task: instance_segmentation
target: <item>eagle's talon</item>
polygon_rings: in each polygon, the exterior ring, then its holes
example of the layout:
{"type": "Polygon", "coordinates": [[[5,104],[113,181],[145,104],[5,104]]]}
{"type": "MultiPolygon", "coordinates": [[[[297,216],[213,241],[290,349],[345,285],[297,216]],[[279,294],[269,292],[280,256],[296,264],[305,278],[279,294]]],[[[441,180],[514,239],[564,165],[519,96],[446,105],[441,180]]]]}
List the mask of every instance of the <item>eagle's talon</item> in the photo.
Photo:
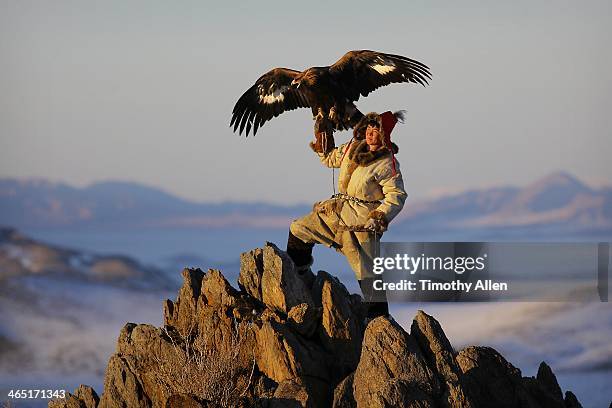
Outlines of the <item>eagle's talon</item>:
{"type": "Polygon", "coordinates": [[[325,116],[322,108],[318,108],[318,112],[316,116],[313,117],[314,120],[319,121],[323,119],[324,119],[325,116]]]}
{"type": "Polygon", "coordinates": [[[332,107],[329,112],[328,117],[331,121],[336,122],[338,117],[335,107],[332,107]]]}

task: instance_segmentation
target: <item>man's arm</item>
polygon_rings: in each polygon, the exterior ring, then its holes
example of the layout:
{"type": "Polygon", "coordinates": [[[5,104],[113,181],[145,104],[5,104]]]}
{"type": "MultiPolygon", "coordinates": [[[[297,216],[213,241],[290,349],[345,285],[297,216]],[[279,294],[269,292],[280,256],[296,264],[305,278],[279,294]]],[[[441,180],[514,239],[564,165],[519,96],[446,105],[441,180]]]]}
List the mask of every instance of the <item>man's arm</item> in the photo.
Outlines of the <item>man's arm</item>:
{"type": "Polygon", "coordinates": [[[310,146],[314,152],[318,155],[322,163],[329,168],[339,168],[345,151],[348,147],[348,142],[338,147],[334,147],[335,144],[332,136],[325,137],[321,132],[315,134],[317,140],[310,142],[310,146]]]}
{"type": "Polygon", "coordinates": [[[399,169],[399,163],[396,168],[396,172],[395,176],[390,169],[384,175],[380,182],[384,196],[383,202],[374,210],[369,213],[369,218],[376,220],[386,228],[389,223],[400,212],[404,205],[407,195],[404,187],[402,175],[399,169]]]}

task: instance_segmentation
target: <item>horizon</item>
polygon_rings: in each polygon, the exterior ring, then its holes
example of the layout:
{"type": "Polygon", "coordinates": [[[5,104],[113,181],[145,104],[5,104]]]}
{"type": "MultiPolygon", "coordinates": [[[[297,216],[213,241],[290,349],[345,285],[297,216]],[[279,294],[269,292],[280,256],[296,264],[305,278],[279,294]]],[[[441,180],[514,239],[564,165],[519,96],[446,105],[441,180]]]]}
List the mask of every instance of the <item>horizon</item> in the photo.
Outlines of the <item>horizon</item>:
{"type": "MultiPolygon", "coordinates": [[[[220,201],[210,200],[194,200],[175,193],[162,186],[129,180],[112,179],[93,181],[83,185],[73,184],[64,180],[56,181],[41,176],[25,177],[12,177],[0,176],[0,182],[5,181],[15,181],[21,183],[38,183],[55,187],[60,186],[64,186],[80,190],[87,189],[99,185],[111,184],[124,185],[130,185],[154,190],[192,204],[260,204],[277,206],[282,207],[290,207],[306,205],[311,205],[310,201],[280,202],[260,199],[256,200],[237,200],[229,199],[220,201]]],[[[531,185],[556,177],[566,177],[574,180],[595,191],[604,190],[612,187],[612,183],[600,184],[589,182],[567,171],[561,170],[557,170],[535,178],[523,184],[484,184],[476,186],[468,186],[464,188],[454,187],[447,188],[443,187],[435,187],[421,196],[414,198],[413,201],[423,201],[434,200],[470,192],[487,191],[485,190],[500,188],[509,188],[524,189],[531,185]]]]}

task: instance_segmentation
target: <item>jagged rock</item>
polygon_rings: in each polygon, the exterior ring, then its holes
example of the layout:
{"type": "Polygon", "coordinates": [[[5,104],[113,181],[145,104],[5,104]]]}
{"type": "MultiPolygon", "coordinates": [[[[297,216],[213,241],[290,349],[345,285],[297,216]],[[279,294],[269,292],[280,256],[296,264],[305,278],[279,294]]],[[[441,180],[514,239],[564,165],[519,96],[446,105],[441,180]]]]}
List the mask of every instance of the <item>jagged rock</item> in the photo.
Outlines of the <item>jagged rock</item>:
{"type": "Polygon", "coordinates": [[[241,255],[241,269],[239,281],[240,286],[252,296],[263,302],[267,306],[282,313],[287,314],[291,308],[302,303],[313,304],[309,290],[303,280],[298,277],[293,262],[286,253],[277,248],[274,244],[267,243],[263,250],[257,249],[241,255]]]}
{"type": "Polygon", "coordinates": [[[469,396],[468,390],[463,383],[463,374],[455,359],[455,352],[437,320],[419,309],[413,321],[411,328],[411,334],[416,340],[425,356],[436,371],[440,380],[446,383],[445,392],[442,398],[444,405],[460,408],[467,408],[476,406],[469,396]]]}
{"type": "Polygon", "coordinates": [[[457,362],[479,406],[507,408],[514,407],[533,407],[537,405],[522,384],[521,372],[511,364],[495,350],[489,347],[476,347],[472,346],[461,350],[456,357],[457,362]]]}
{"type": "Polygon", "coordinates": [[[166,402],[165,408],[204,408],[209,406],[209,404],[205,402],[203,403],[199,402],[195,397],[185,394],[176,394],[169,397],[166,402]]]}
{"type": "Polygon", "coordinates": [[[383,385],[379,393],[379,404],[374,406],[388,407],[427,408],[437,408],[438,406],[433,398],[428,394],[424,392],[419,388],[409,383],[402,379],[393,379],[383,384],[383,385]]]}
{"type": "MultiPolygon", "coordinates": [[[[262,322],[269,321],[274,321],[278,323],[284,324],[286,321],[279,313],[273,310],[267,308],[263,310],[259,316],[259,318],[262,322]]],[[[296,313],[298,312],[293,312],[296,313]]]]}
{"type": "Polygon", "coordinates": [[[104,386],[104,392],[100,400],[99,408],[129,407],[140,408],[147,408],[153,406],[151,401],[144,391],[140,382],[132,371],[125,359],[117,355],[113,355],[110,359],[106,371],[104,386]]]}
{"type": "Polygon", "coordinates": [[[384,317],[379,317],[370,322],[365,332],[362,346],[361,357],[354,377],[353,392],[358,407],[366,407],[435,406],[432,398],[440,393],[440,385],[434,373],[429,367],[426,360],[414,339],[405,332],[396,322],[384,317]],[[405,400],[412,400],[411,405],[403,405],[405,400]]]}
{"type": "Polygon", "coordinates": [[[289,312],[287,318],[288,323],[300,334],[305,337],[310,338],[316,331],[320,322],[322,312],[321,308],[315,307],[306,303],[302,303],[302,304],[292,307],[289,312]]]}
{"type": "Polygon", "coordinates": [[[338,381],[354,370],[359,361],[363,332],[363,319],[361,314],[355,311],[350,295],[345,287],[338,279],[323,271],[319,271],[312,288],[314,304],[320,304],[322,308],[322,322],[319,334],[323,347],[329,352],[336,357],[331,361],[336,380],[338,381]]]}
{"type": "Polygon", "coordinates": [[[271,322],[267,321],[263,325],[261,329],[257,331],[256,337],[258,346],[256,356],[257,365],[261,371],[274,381],[281,382],[288,380],[296,376],[295,368],[290,361],[295,357],[289,354],[287,350],[281,333],[274,329],[271,322]]]}
{"type": "Polygon", "coordinates": [[[175,328],[184,335],[188,335],[193,331],[196,324],[197,306],[200,295],[204,273],[200,268],[195,269],[185,268],[182,272],[183,280],[183,284],[179,291],[176,302],[166,300],[164,304],[164,324],[175,328]]]}
{"type": "Polygon", "coordinates": [[[315,408],[317,407],[312,396],[310,395],[306,386],[295,379],[292,379],[281,382],[274,393],[273,399],[271,399],[269,406],[271,408],[292,408],[296,407],[307,408],[315,408]]]}
{"type": "Polygon", "coordinates": [[[263,301],[262,292],[262,277],[264,268],[263,263],[263,249],[257,248],[241,254],[240,259],[240,273],[238,283],[240,289],[246,292],[254,298],[260,301],[263,301]]]}
{"type": "MultiPolygon", "coordinates": [[[[564,403],[566,408],[583,408],[581,404],[579,402],[576,396],[570,391],[566,391],[564,403]]],[[[610,405],[612,406],[612,401],[610,405]]]]}
{"type": "Polygon", "coordinates": [[[48,408],[82,408],[81,401],[74,395],[69,393],[66,397],[62,399],[51,400],[48,404],[48,408]]]}
{"type": "Polygon", "coordinates": [[[540,367],[539,378],[529,377],[521,377],[521,371],[505,360],[495,349],[487,347],[468,347],[460,352],[457,356],[457,360],[478,406],[509,408],[513,407],[536,408],[561,408],[573,403],[571,395],[568,403],[564,403],[560,387],[551,390],[558,392],[551,392],[550,384],[558,384],[552,370],[544,363],[540,367]]]}
{"type": "Polygon", "coordinates": [[[151,325],[143,324],[138,325],[128,324],[122,330],[119,337],[116,355],[124,361],[131,370],[143,393],[153,402],[152,406],[158,406],[161,401],[165,401],[169,396],[166,389],[158,382],[158,361],[165,361],[167,365],[173,364],[177,365],[182,363],[178,358],[171,340],[165,337],[161,330],[151,325]]]}
{"type": "MultiPolygon", "coordinates": [[[[536,402],[535,406],[545,408],[563,408],[567,406],[563,398],[563,393],[552,370],[545,362],[541,362],[536,377],[526,377],[522,378],[522,384],[536,402]]],[[[572,402],[570,396],[570,403],[572,402]]]]}
{"type": "Polygon", "coordinates": [[[69,393],[64,399],[55,400],[51,400],[48,404],[48,408],[82,408],[83,406],[80,400],[74,395],[69,393]]]}
{"type": "Polygon", "coordinates": [[[264,375],[260,375],[254,384],[253,389],[253,394],[263,401],[267,401],[273,398],[274,393],[278,385],[278,384],[264,375]]]}
{"type": "Polygon", "coordinates": [[[262,372],[271,379],[279,383],[284,381],[306,376],[318,378],[329,381],[329,374],[325,362],[330,356],[325,354],[323,350],[315,343],[305,339],[301,339],[286,326],[274,321],[264,322],[256,334],[257,345],[256,356],[257,365],[262,372]]]}
{"type": "Polygon", "coordinates": [[[242,298],[239,292],[232,288],[220,271],[211,268],[206,274],[199,269],[186,269],[182,271],[183,283],[176,301],[166,300],[164,304],[164,322],[167,327],[173,327],[185,338],[197,337],[208,346],[221,350],[227,349],[231,336],[232,338],[235,319],[243,320],[252,319],[252,312],[258,308],[254,303],[242,298]]]}
{"type": "Polygon", "coordinates": [[[552,397],[561,402],[563,401],[563,393],[554,374],[549,366],[545,362],[541,362],[539,366],[536,378],[541,385],[550,393],[552,397]]]}
{"type": "Polygon", "coordinates": [[[81,385],[71,394],[70,393],[63,399],[49,401],[48,408],[97,408],[100,399],[94,389],[89,386],[81,385]]]}
{"type": "Polygon", "coordinates": [[[333,408],[356,408],[356,402],[353,395],[353,387],[354,373],[351,373],[343,380],[337,385],[334,391],[333,408]]]}
{"type": "Polygon", "coordinates": [[[226,307],[217,308],[206,305],[201,302],[199,306],[196,319],[198,326],[197,332],[193,332],[193,336],[197,336],[199,342],[204,346],[224,352],[228,352],[232,346],[232,339],[235,333],[234,328],[235,321],[226,307]]]}
{"type": "Polygon", "coordinates": [[[99,402],[99,397],[93,388],[89,386],[81,385],[75,390],[74,394],[82,403],[86,408],[96,408],[99,402]]]}
{"type": "Polygon", "coordinates": [[[204,303],[208,305],[217,307],[221,306],[225,307],[236,306],[238,296],[238,292],[229,284],[219,270],[211,269],[205,274],[202,280],[201,293],[204,303]]]}
{"type": "MultiPolygon", "coordinates": [[[[210,332],[197,334],[191,337],[184,337],[177,329],[170,327],[163,330],[144,324],[139,325],[127,324],[122,330],[118,341],[117,352],[114,357],[122,363],[120,367],[121,373],[117,374],[117,368],[110,362],[106,374],[104,398],[107,396],[108,384],[118,390],[109,393],[106,403],[111,407],[126,400],[129,407],[133,402],[128,395],[135,393],[146,396],[141,406],[161,407],[168,398],[177,393],[177,386],[188,388],[191,392],[184,391],[189,394],[200,391],[210,394],[216,392],[214,381],[218,381],[217,376],[233,372],[222,365],[231,364],[235,367],[234,373],[239,374],[240,370],[249,371],[247,365],[251,364],[252,358],[242,359],[243,354],[252,353],[254,344],[254,334],[245,330],[243,343],[235,343],[235,333],[227,333],[233,329],[226,324],[229,318],[222,313],[226,320],[213,313],[201,320],[200,329],[210,328],[210,332]],[[207,366],[200,366],[201,361],[213,362],[213,358],[224,362],[214,370],[207,370],[207,366]],[[128,389],[115,385],[126,377],[126,372],[131,385],[128,389]],[[210,359],[206,360],[206,354],[197,354],[202,350],[208,350],[214,354],[210,359]],[[210,384],[201,383],[209,380],[210,384]]],[[[218,310],[203,306],[198,308],[198,312],[205,310],[216,312],[224,310],[224,307],[218,310]]],[[[209,406],[204,403],[201,399],[198,403],[209,406]]]]}
{"type": "Polygon", "coordinates": [[[159,407],[215,407],[220,406],[251,407],[422,407],[578,408],[580,404],[571,392],[567,392],[563,401],[561,390],[551,369],[543,362],[536,378],[522,378],[521,373],[493,349],[485,347],[469,347],[456,354],[437,321],[423,312],[417,313],[409,335],[392,319],[379,317],[363,327],[364,309],[360,295],[351,295],[335,277],[321,271],[307,283],[295,274],[293,262],[272,243],[241,255],[240,292],[232,288],[220,271],[212,269],[205,273],[198,269],[183,269],[183,284],[175,301],[167,300],[164,304],[164,328],[128,323],[120,332],[116,353],[109,359],[104,382],[104,391],[98,403],[94,389],[82,386],[64,400],[51,402],[49,406],[70,408],[159,407]]]}
{"type": "Polygon", "coordinates": [[[560,401],[559,399],[548,391],[543,384],[542,384],[534,377],[525,377],[522,379],[522,383],[535,402],[532,406],[540,408],[564,408],[565,406],[563,400],[560,401]]]}

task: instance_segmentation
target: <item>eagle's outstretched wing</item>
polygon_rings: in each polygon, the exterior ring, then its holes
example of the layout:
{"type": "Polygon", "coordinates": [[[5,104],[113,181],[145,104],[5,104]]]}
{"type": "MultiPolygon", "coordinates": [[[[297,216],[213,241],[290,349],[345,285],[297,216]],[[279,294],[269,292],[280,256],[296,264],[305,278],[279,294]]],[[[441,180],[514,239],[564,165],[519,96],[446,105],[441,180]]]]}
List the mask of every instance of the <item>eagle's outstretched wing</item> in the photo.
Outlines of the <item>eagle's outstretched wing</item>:
{"type": "Polygon", "coordinates": [[[377,88],[393,83],[409,82],[418,83],[425,86],[431,78],[431,74],[427,66],[417,61],[402,56],[366,50],[350,51],[329,68],[330,73],[349,99],[356,101],[361,96],[366,96],[377,88]]]}
{"type": "Polygon", "coordinates": [[[254,136],[257,132],[258,128],[271,119],[286,111],[310,107],[307,98],[303,93],[291,86],[291,82],[301,72],[284,68],[275,68],[260,77],[238,100],[233,110],[230,124],[235,132],[238,128],[241,135],[246,125],[246,137],[249,133],[252,127],[254,136]]]}

